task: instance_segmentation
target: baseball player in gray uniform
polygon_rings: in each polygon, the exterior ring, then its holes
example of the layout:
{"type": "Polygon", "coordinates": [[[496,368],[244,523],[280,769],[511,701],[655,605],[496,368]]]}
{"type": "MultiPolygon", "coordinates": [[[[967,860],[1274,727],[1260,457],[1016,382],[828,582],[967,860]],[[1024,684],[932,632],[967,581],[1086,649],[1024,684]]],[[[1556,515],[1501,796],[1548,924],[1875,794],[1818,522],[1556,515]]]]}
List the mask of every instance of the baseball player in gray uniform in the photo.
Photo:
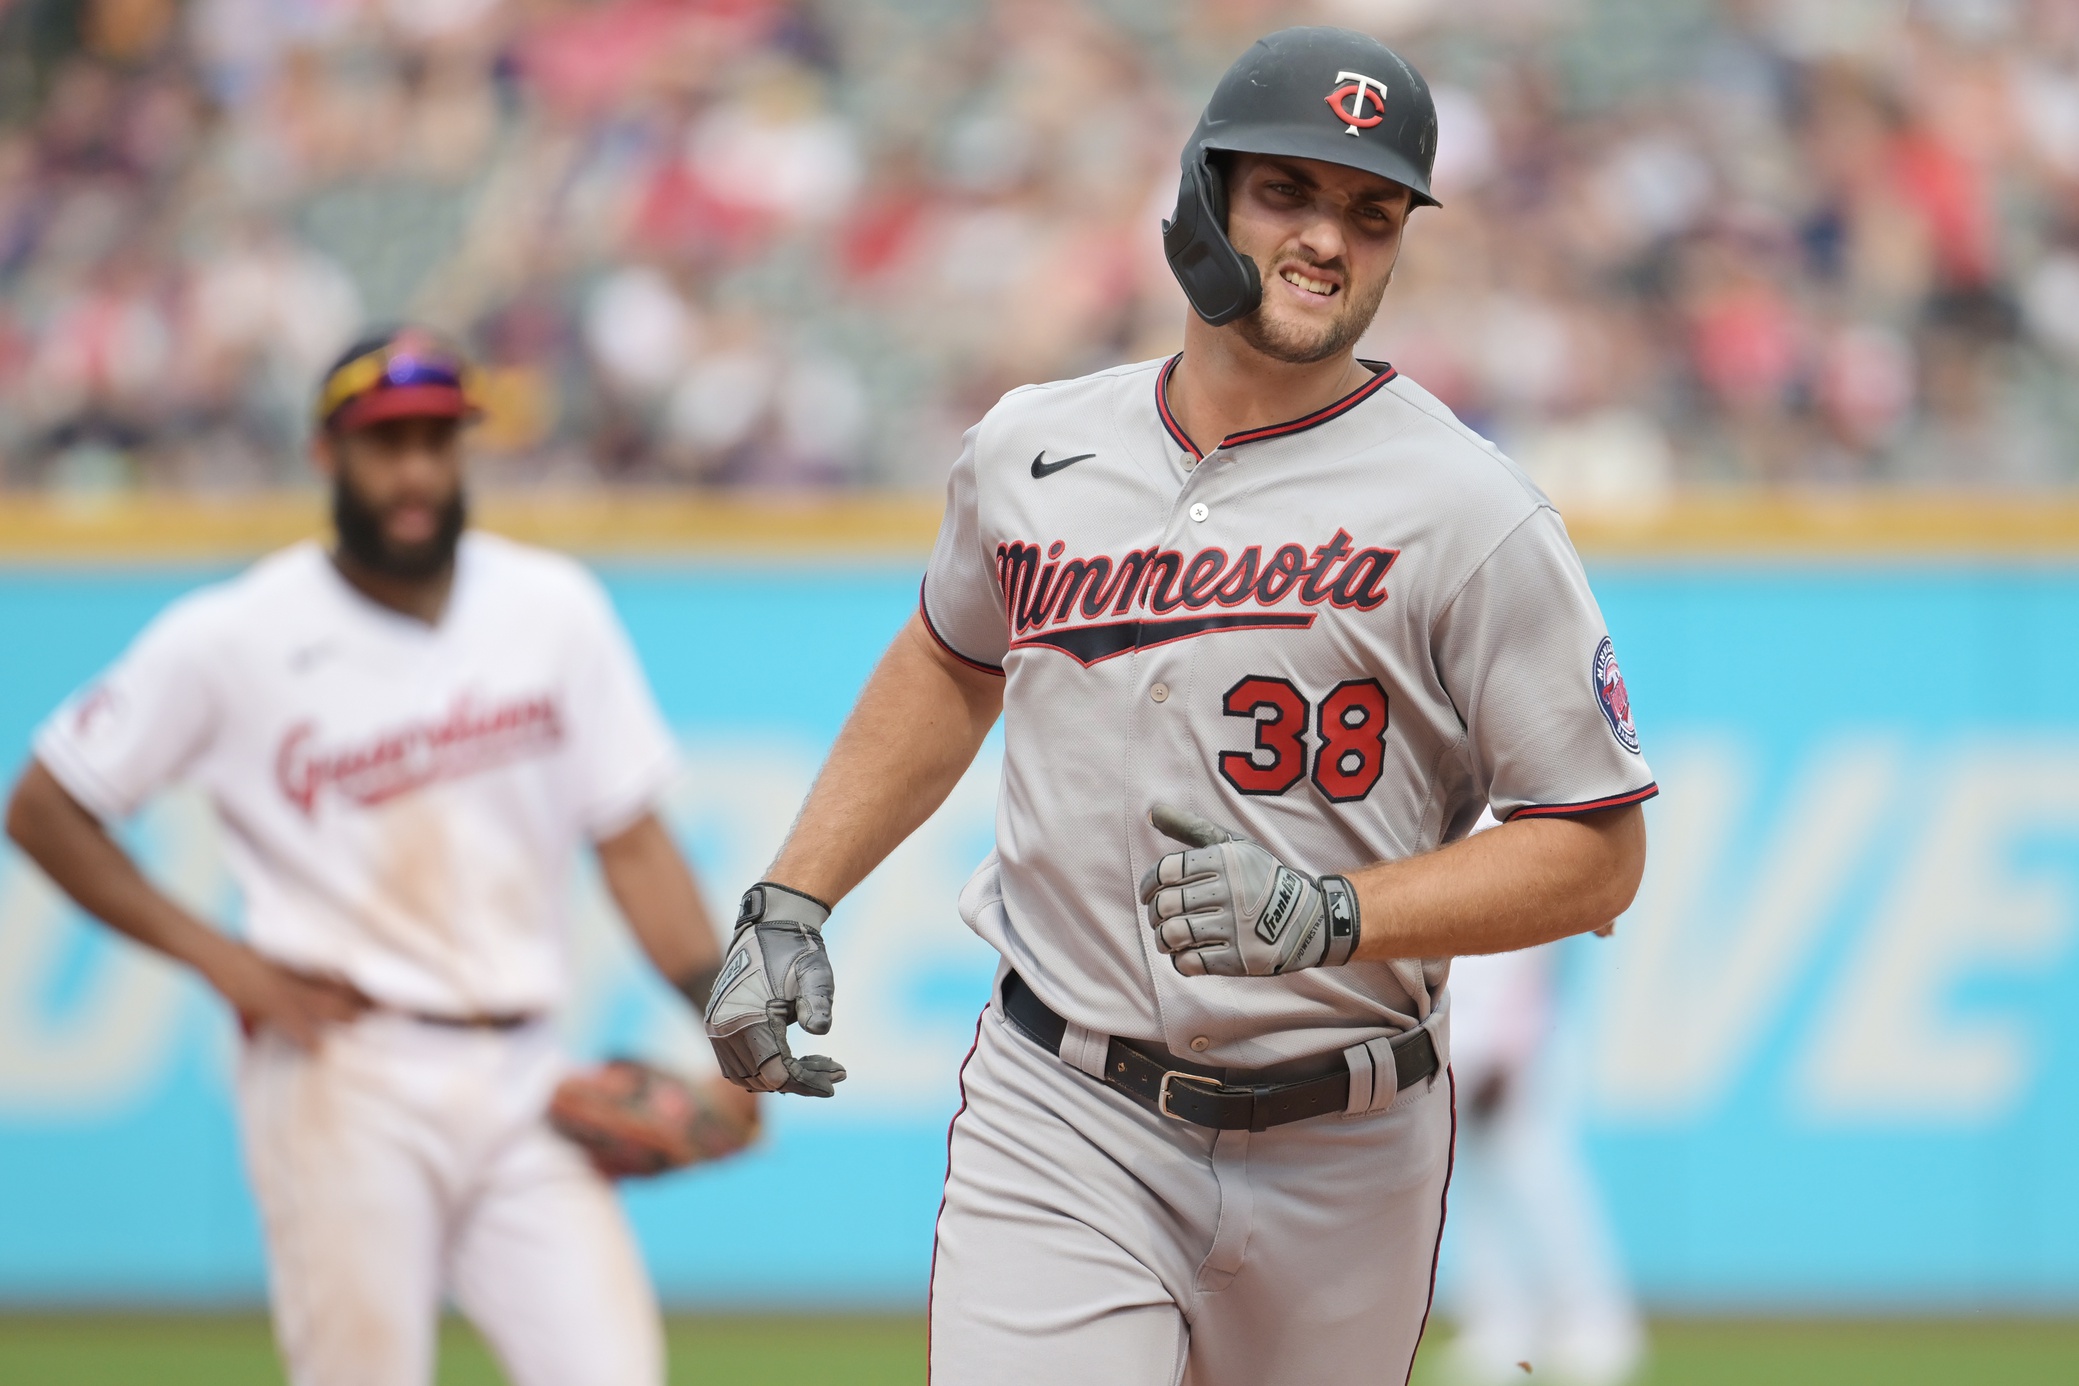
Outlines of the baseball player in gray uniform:
{"type": "Polygon", "coordinates": [[[828,1031],[834,983],[819,931],[833,905],[942,801],[1001,714],[1006,742],[996,847],[962,895],[962,915],[1004,958],[963,1079],[937,1233],[930,1335],[936,1383],[1277,1386],[1405,1380],[1427,1315],[1454,1133],[1444,982],[1452,955],[1512,949],[1604,926],[1629,906],[1644,864],[1641,803],[1655,792],[1604,624],[1558,514],[1513,465],[1410,379],[1353,355],[1391,277],[1408,215],[1430,197],[1436,114],[1423,79],[1385,46],[1351,31],[1288,29],[1260,41],[1221,81],[1189,143],[1164,249],[1194,309],[1179,356],[1013,391],[966,435],[916,616],[883,657],[766,880],[748,890],[706,1019],[725,1071],[748,1088],[830,1095],[844,1070],[828,1057],[793,1055],[785,1030],[828,1031]],[[1463,841],[1490,805],[1504,826],[1463,841]]]}

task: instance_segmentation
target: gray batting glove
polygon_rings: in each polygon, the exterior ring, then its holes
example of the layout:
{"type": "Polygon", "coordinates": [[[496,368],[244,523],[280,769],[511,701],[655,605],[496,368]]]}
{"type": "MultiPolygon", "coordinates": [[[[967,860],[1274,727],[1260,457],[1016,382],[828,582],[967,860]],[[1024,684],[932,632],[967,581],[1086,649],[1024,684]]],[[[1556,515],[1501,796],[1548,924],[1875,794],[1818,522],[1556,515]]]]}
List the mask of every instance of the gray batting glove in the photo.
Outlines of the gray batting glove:
{"type": "Polygon", "coordinates": [[[1142,878],[1139,890],[1159,947],[1185,975],[1261,976],[1347,963],[1356,949],[1361,927],[1355,891],[1343,876],[1309,878],[1287,867],[1265,848],[1202,818],[1160,803],[1150,811],[1150,822],[1163,834],[1191,848],[1163,856],[1142,878]]]}
{"type": "Polygon", "coordinates": [[[796,1059],[785,1035],[789,1024],[798,1022],[808,1034],[823,1035],[830,1029],[835,980],[820,931],[831,910],[810,896],[764,881],[747,890],[741,903],[736,930],[705,1011],[706,1029],[724,1075],[744,1089],[829,1097],[847,1072],[836,1060],[817,1054],[796,1059]]]}

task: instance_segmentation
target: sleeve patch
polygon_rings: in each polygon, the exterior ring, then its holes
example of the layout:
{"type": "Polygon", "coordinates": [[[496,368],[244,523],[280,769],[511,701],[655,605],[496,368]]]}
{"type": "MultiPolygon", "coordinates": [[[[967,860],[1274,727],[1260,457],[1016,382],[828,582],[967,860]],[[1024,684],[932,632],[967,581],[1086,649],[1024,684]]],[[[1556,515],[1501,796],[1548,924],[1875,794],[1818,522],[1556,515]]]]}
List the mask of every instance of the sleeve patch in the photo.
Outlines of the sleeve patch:
{"type": "Polygon", "coordinates": [[[1592,668],[1592,677],[1603,714],[1619,744],[1634,756],[1640,753],[1640,745],[1634,723],[1627,689],[1616,659],[1612,640],[1605,634],[1596,648],[1592,668]]]}

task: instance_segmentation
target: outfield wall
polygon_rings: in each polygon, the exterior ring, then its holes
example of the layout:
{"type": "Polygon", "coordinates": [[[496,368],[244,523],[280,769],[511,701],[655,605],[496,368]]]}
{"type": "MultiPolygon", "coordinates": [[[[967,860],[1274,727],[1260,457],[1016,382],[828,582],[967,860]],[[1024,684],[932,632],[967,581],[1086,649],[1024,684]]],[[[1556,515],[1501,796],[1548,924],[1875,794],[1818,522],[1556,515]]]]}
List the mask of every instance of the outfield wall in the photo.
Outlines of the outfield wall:
{"type": "MultiPolygon", "coordinates": [[[[1654,1304],[1687,1309],[2079,1309],[2079,1024],[2079,546],[2063,510],[1959,511],[1952,526],[1812,505],[1801,522],[1662,520],[1582,533],[1663,796],[1650,807],[1653,859],[1641,898],[1612,941],[1573,944],[1570,1004],[1591,1137],[1629,1266],[1654,1304]]],[[[0,1302],[211,1301],[256,1297],[262,1268],[225,1099],[234,1030],[191,982],[86,927],[12,851],[0,855],[0,1302]]],[[[684,1303],[919,1303],[955,1085],[993,962],[953,913],[958,885],[989,843],[994,745],[943,811],[842,909],[831,932],[841,995],[828,1047],[854,1074],[833,1103],[778,1102],[767,1141],[751,1159],[637,1190],[629,1201],[666,1294],[684,1303]]],[[[746,510],[691,536],[654,510],[638,548],[589,541],[686,751],[687,771],[669,807],[721,914],[765,863],[874,655],[912,609],[929,509],[892,507],[860,521],[801,511],[746,510]],[[782,669],[788,680],[741,686],[736,671],[782,669]]],[[[1,512],[0,767],[13,773],[34,722],[176,594],[235,567],[231,553],[309,525],[296,505],[198,540],[194,525],[87,516],[71,529],[1,512]]],[[[701,1043],[675,1000],[648,983],[589,881],[579,888],[581,998],[565,1023],[583,1049],[696,1054],[701,1043]]],[[[236,917],[207,810],[175,794],[130,826],[131,840],[162,880],[217,917],[236,917]]]]}

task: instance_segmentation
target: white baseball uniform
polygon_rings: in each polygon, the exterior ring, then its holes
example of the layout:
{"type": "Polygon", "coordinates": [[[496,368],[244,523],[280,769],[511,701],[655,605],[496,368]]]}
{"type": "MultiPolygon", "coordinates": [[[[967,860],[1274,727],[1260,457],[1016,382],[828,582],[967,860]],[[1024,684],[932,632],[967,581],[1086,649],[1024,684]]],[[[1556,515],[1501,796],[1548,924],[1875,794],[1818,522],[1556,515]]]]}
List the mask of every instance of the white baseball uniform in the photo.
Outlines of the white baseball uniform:
{"type": "Polygon", "coordinates": [[[237,1092],[249,1167],[264,1218],[279,1342],[297,1386],[430,1382],[440,1297],[451,1290],[521,1386],[652,1386],[663,1378],[661,1330],[648,1281],[610,1185],[543,1120],[549,1096],[566,1067],[545,1016],[561,1000],[566,975],[563,903],[576,849],[625,828],[649,808],[674,771],[674,747],[604,592],[574,561],[473,532],[462,539],[449,606],[435,626],[387,610],[353,590],[316,543],[297,545],[168,608],[110,671],[63,706],[38,733],[34,753],[75,799],[104,821],[120,820],[171,781],[197,782],[222,818],[251,946],[284,965],[345,976],[381,1007],[305,1054],[266,1030],[245,1044],[237,1092]],[[498,1028],[435,1023],[503,1016],[498,1028]]]}
{"type": "Polygon", "coordinates": [[[1374,1080],[1384,1038],[1424,1026],[1446,1059],[1445,959],[1367,963],[1267,977],[1182,977],[1156,949],[1135,893],[1142,872],[1175,846],[1146,821],[1158,800],[1236,828],[1300,871],[1321,875],[1421,853],[1465,835],[1485,807],[1507,816],[1573,814],[1638,802],[1654,794],[1606,630],[1558,515],[1514,466],[1390,366],[1343,400],[1293,422],[1233,436],[1203,455],[1169,417],[1164,392],[1175,358],[1012,392],[967,435],[921,595],[925,622],[951,654],[1007,678],[997,847],[963,895],[963,915],[1067,1027],[1057,1057],[1009,1025],[993,1002],[964,1075],[937,1244],[931,1332],[934,1380],[944,1386],[1080,1380],[1207,1386],[1401,1380],[1411,1365],[1430,1297],[1454,1121],[1444,1073],[1403,1088],[1374,1080]],[[1240,1075],[1339,1051],[1352,1069],[1348,1111],[1257,1131],[1215,1131],[1170,1119],[1098,1081],[1110,1037],[1149,1043],[1240,1075]]]}
{"type": "Polygon", "coordinates": [[[1454,1071],[1465,1095],[1496,1094],[1461,1111],[1462,1134],[1454,1192],[1453,1306],[1459,1329],[1452,1355],[1455,1378],[1472,1386],[1494,1386],[1522,1379],[1517,1363],[1530,1361],[1537,1376],[1576,1386],[1612,1386],[1631,1377],[1645,1351],[1644,1330],[1621,1269],[1602,1204],[1580,1144],[1574,1051],[1556,1031],[1558,944],[1518,952],[1459,959],[1451,974],[1454,1071]]]}

